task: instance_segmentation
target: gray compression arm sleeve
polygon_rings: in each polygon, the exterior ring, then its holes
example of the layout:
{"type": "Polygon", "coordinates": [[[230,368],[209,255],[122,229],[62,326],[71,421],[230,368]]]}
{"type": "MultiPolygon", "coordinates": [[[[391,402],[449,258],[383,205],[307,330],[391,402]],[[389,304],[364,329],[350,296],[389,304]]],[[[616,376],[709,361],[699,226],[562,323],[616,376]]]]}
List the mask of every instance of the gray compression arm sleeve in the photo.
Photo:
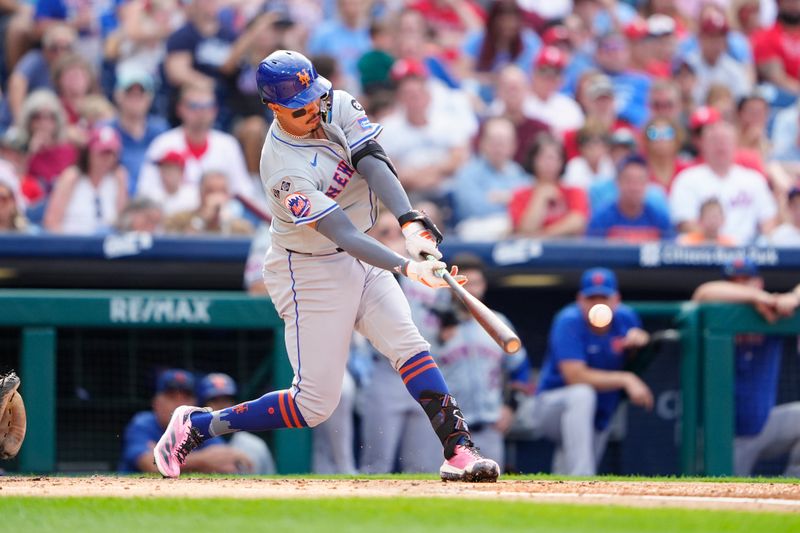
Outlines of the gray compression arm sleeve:
{"type": "Polygon", "coordinates": [[[400,272],[399,268],[403,266],[408,260],[388,248],[373,238],[359,231],[341,209],[336,209],[318,221],[316,228],[320,233],[351,255],[360,260],[380,268],[393,272],[400,272]]]}
{"type": "Polygon", "coordinates": [[[367,182],[371,190],[375,192],[379,198],[395,217],[399,217],[412,209],[408,196],[399,181],[386,162],[372,155],[367,155],[358,162],[357,169],[367,182]]]}

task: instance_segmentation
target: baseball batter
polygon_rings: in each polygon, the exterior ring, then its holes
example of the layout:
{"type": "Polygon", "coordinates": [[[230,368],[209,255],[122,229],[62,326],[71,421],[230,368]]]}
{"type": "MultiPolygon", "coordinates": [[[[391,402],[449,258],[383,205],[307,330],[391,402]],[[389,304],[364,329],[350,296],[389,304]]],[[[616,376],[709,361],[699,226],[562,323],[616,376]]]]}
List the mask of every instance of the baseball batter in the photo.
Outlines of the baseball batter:
{"type": "MultiPolygon", "coordinates": [[[[242,430],[257,431],[288,427],[316,426],[329,417],[338,402],[353,327],[391,362],[411,395],[422,406],[442,444],[445,460],[439,471],[444,480],[495,481],[500,471],[497,463],[480,455],[470,439],[469,429],[424,340],[412,322],[409,306],[391,271],[432,287],[448,286],[437,274],[446,268],[437,247],[442,235],[426,215],[412,209],[390,162],[377,140],[382,126],[371,123],[359,102],[345,91],[333,90],[329,81],[318,74],[310,61],[298,52],[278,50],[261,61],[256,76],[261,99],[275,115],[262,151],[261,174],[273,217],[271,247],[265,259],[264,280],[275,307],[285,322],[286,347],[295,374],[291,387],[214,413],[191,405],[178,407],[154,451],[155,463],[164,477],[177,477],[187,454],[207,438],[242,430]],[[379,200],[399,219],[411,261],[364,234],[375,223],[379,200]]],[[[467,280],[453,266],[451,272],[461,284],[467,280]]]]}

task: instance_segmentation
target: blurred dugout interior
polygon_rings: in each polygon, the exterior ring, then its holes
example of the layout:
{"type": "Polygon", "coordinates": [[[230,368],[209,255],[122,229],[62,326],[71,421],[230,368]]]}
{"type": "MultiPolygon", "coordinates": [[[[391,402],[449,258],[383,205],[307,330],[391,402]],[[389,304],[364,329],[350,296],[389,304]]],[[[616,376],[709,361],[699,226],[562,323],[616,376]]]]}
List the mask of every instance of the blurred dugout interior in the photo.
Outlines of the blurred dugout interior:
{"type": "MultiPolygon", "coordinates": [[[[121,452],[121,438],[125,427],[136,412],[150,409],[157,374],[164,369],[179,367],[197,373],[199,377],[209,372],[225,372],[238,382],[242,398],[256,397],[269,390],[272,378],[271,354],[273,339],[272,331],[163,329],[153,330],[118,329],[58,328],[57,333],[57,360],[56,469],[61,472],[116,471],[121,452]]],[[[0,369],[19,368],[20,330],[0,328],[0,369]]],[[[0,466],[14,472],[19,458],[0,466]]],[[[270,443],[270,432],[259,435],[270,443]]],[[[26,403],[36,400],[27,392],[26,403]]]]}

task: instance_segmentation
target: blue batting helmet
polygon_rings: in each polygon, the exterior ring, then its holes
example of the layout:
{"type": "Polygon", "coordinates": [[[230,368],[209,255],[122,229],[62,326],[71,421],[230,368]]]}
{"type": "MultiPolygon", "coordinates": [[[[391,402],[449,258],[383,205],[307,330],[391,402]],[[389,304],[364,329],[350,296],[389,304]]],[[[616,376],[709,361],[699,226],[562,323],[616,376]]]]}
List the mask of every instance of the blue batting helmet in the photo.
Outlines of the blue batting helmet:
{"type": "Polygon", "coordinates": [[[331,89],[330,81],[319,75],[310,60],[300,53],[295,51],[279,50],[272,53],[260,62],[256,75],[258,90],[263,103],[273,103],[290,108],[300,108],[320,98],[331,89]]]}

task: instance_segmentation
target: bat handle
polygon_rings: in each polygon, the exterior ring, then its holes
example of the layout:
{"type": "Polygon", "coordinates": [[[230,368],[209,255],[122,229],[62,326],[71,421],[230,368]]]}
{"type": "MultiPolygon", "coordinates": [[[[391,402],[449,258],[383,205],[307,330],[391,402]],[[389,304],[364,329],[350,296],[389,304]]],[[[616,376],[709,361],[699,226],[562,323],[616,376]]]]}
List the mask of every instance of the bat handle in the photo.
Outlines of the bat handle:
{"type": "MultiPolygon", "coordinates": [[[[435,270],[434,274],[438,277],[445,279],[449,274],[445,268],[435,270]]],[[[429,254],[425,255],[426,260],[431,261],[436,261],[437,259],[433,256],[429,254]]]]}

